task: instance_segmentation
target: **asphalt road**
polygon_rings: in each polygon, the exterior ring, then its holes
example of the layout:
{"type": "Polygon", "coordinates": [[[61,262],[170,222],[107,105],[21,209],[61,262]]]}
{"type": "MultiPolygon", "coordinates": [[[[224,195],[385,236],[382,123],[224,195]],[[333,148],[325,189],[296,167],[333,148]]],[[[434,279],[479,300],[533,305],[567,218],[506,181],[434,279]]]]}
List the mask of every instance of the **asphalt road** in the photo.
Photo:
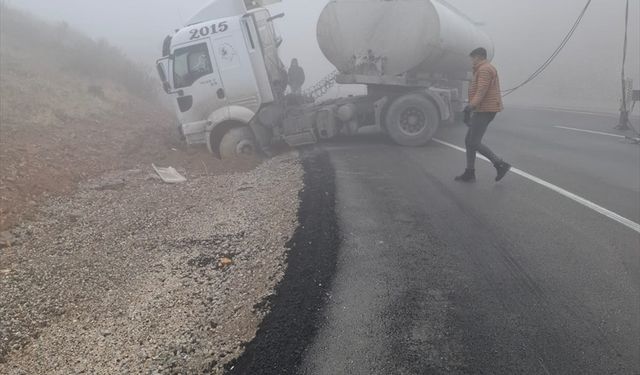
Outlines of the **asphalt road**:
{"type": "MultiPolygon", "coordinates": [[[[318,332],[304,352],[300,372],[307,374],[598,374],[640,374],[640,233],[524,177],[513,174],[497,185],[493,180],[495,172],[487,162],[478,162],[478,183],[469,186],[452,181],[464,168],[464,153],[439,143],[417,149],[397,147],[378,135],[368,135],[325,145],[335,170],[337,219],[342,233],[334,279],[328,292],[328,303],[320,314],[318,332]]],[[[614,117],[534,110],[507,110],[491,126],[485,142],[514,166],[635,222],[640,222],[640,146],[629,144],[619,138],[558,128],[563,127],[609,132],[616,121],[614,117]]],[[[463,147],[465,127],[442,128],[437,139],[463,147]]]]}

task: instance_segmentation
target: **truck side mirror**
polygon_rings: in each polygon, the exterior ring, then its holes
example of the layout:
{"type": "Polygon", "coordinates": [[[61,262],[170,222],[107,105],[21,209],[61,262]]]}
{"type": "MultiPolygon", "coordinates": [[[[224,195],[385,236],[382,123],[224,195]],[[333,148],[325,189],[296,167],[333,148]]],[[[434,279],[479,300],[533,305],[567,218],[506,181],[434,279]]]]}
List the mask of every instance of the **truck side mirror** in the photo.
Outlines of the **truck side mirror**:
{"type": "MultiPolygon", "coordinates": [[[[286,17],[285,16],[285,13],[279,13],[268,18],[267,20],[268,22],[272,22],[277,19],[286,17]]],[[[277,48],[280,47],[283,42],[283,41],[282,37],[278,36],[276,36],[275,39],[276,46],[277,48]]]]}
{"type": "Polygon", "coordinates": [[[159,77],[163,85],[163,88],[166,93],[170,93],[171,89],[172,89],[170,84],[168,80],[168,74],[167,65],[168,59],[164,58],[166,59],[162,59],[158,60],[156,66],[159,77]]]}
{"type": "Polygon", "coordinates": [[[270,22],[271,22],[277,19],[282,18],[285,16],[285,13],[281,13],[274,15],[268,18],[267,21],[270,22]]]}
{"type": "Polygon", "coordinates": [[[158,61],[156,66],[159,77],[162,82],[168,82],[167,77],[166,69],[164,63],[160,61],[158,61]]]}

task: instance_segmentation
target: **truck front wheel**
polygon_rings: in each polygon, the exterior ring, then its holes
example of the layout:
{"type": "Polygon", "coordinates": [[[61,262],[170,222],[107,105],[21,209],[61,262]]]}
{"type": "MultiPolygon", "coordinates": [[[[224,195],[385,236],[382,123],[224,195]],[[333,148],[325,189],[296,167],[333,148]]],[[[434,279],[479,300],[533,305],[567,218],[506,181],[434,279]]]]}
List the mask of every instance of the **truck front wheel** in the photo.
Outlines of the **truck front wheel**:
{"type": "Polygon", "coordinates": [[[418,94],[410,94],[395,99],[386,112],[385,125],[386,130],[390,137],[399,145],[415,147],[426,145],[432,138],[440,125],[440,117],[437,107],[429,100],[423,96],[418,94]]]}
{"type": "Polygon", "coordinates": [[[220,143],[219,149],[221,158],[224,160],[238,158],[253,158],[257,156],[257,144],[252,130],[247,126],[242,126],[238,127],[235,127],[229,130],[223,137],[220,143]]]}

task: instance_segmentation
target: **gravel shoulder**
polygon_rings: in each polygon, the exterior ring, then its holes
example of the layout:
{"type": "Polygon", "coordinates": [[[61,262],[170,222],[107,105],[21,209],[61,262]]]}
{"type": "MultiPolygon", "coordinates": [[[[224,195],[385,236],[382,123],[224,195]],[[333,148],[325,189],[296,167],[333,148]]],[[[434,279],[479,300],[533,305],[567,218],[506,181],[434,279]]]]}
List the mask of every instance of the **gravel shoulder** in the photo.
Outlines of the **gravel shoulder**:
{"type": "Polygon", "coordinates": [[[299,224],[288,244],[287,268],[283,279],[277,286],[274,294],[269,300],[269,312],[261,323],[255,338],[247,346],[241,357],[225,366],[229,375],[248,375],[252,374],[271,375],[302,374],[300,367],[304,356],[325,321],[324,309],[331,299],[331,290],[337,266],[337,260],[342,237],[336,211],[336,195],[335,172],[329,153],[320,148],[308,148],[302,152],[301,162],[304,168],[304,189],[300,195],[301,200],[298,215],[299,224]]]}
{"type": "Polygon", "coordinates": [[[255,335],[259,325],[269,309],[269,301],[286,268],[287,244],[298,225],[299,192],[303,189],[303,171],[296,153],[289,153],[267,161],[250,172],[217,176],[194,176],[182,185],[166,185],[151,176],[147,167],[108,174],[83,184],[73,196],[54,198],[44,206],[33,221],[23,223],[12,231],[17,242],[0,250],[0,373],[12,374],[129,373],[222,373],[224,366],[240,355],[255,335]]]}

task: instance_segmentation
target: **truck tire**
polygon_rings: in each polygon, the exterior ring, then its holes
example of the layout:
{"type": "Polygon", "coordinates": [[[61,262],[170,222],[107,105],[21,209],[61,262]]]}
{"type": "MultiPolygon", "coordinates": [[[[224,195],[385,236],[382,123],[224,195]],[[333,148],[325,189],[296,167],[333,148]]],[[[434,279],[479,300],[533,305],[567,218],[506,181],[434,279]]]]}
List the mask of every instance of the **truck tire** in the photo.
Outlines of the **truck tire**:
{"type": "Polygon", "coordinates": [[[220,143],[219,149],[221,158],[224,160],[242,158],[256,158],[258,153],[256,140],[252,131],[248,126],[233,127],[224,135],[220,143]]]}
{"type": "Polygon", "coordinates": [[[398,98],[393,101],[386,112],[385,121],[385,129],[388,135],[398,144],[404,146],[416,147],[426,145],[432,138],[435,134],[440,124],[440,116],[437,107],[429,100],[423,96],[418,94],[409,94],[398,98]]]}

